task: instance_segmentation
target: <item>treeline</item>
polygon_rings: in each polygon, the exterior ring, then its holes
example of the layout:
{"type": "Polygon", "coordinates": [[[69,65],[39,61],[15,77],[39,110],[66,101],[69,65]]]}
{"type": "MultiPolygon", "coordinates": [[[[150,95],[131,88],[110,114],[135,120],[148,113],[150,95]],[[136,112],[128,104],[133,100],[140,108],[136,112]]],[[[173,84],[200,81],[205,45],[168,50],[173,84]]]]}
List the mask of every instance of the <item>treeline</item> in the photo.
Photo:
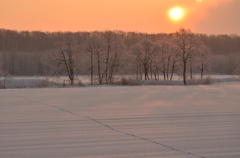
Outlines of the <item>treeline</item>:
{"type": "MultiPolygon", "coordinates": [[[[61,32],[19,31],[0,29],[0,43],[1,65],[2,69],[12,75],[47,75],[51,74],[50,67],[46,66],[43,59],[50,51],[56,49],[56,43],[63,42],[69,39],[74,39],[74,42],[80,45],[84,45],[92,36],[97,35],[100,37],[104,37],[106,31],[102,32],[94,31],[96,32],[61,32]]],[[[238,64],[240,60],[240,36],[236,35],[216,35],[194,34],[208,47],[209,47],[213,55],[211,65],[211,69],[212,73],[228,74],[232,74],[235,72],[235,68],[238,64]]],[[[153,43],[157,43],[166,39],[170,39],[174,37],[174,33],[170,34],[162,33],[156,34],[152,34],[133,32],[113,31],[109,31],[122,42],[124,48],[121,54],[124,54],[125,62],[129,62],[133,63],[133,46],[141,44],[142,41],[149,41],[153,43]]],[[[86,55],[86,51],[82,51],[83,55],[81,57],[81,67],[75,72],[79,74],[90,74],[91,68],[88,63],[90,57],[86,55]]],[[[123,65],[115,68],[122,70],[117,73],[135,74],[136,67],[130,67],[129,64],[121,63],[123,65]],[[128,67],[123,67],[128,64],[128,67]]],[[[109,61],[105,60],[105,65],[109,61]]],[[[95,65],[93,69],[98,69],[95,65]]],[[[163,74],[165,72],[158,72],[163,74]]],[[[141,73],[139,68],[139,73],[141,73]]]]}
{"type": "Polygon", "coordinates": [[[138,79],[143,80],[160,80],[159,76],[163,74],[165,80],[172,80],[174,74],[178,74],[182,76],[184,84],[187,84],[187,74],[190,74],[190,79],[193,79],[193,73],[200,73],[202,78],[205,73],[210,73],[212,54],[210,50],[195,34],[188,30],[182,28],[170,37],[161,38],[155,42],[148,39],[144,39],[128,48],[124,43],[124,39],[116,33],[111,31],[107,31],[100,33],[96,32],[91,34],[82,44],[73,38],[66,39],[62,42],[56,43],[55,48],[47,53],[43,61],[52,73],[59,74],[64,72],[69,78],[71,85],[75,83],[74,82],[77,70],[84,70],[86,74],[89,74],[91,79],[91,84],[110,84],[114,83],[114,76],[121,73],[125,74],[129,73],[133,75],[138,79]]]}
{"type": "MultiPolygon", "coordinates": [[[[55,43],[63,40],[70,37],[74,37],[77,41],[81,43],[85,41],[93,32],[56,32],[26,31],[16,31],[12,30],[0,29],[0,51],[12,51],[14,50],[20,52],[42,52],[51,49],[55,43]]],[[[201,40],[206,45],[211,48],[213,54],[229,54],[236,53],[240,51],[240,36],[235,34],[229,35],[216,35],[196,34],[201,40]]],[[[156,34],[149,34],[145,33],[133,32],[113,31],[117,34],[122,37],[125,45],[129,47],[135,44],[144,39],[147,39],[155,42],[160,39],[173,36],[173,34],[160,33],[156,34]]],[[[103,33],[101,32],[95,31],[95,33],[103,33]]]]}

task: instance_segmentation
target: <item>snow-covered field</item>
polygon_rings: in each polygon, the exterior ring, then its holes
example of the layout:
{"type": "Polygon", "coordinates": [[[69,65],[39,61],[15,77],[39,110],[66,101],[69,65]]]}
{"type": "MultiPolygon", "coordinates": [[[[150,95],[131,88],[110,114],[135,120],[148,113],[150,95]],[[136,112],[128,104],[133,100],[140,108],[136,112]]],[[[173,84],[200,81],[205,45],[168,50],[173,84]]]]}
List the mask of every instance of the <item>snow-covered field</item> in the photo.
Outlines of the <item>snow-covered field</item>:
{"type": "Polygon", "coordinates": [[[70,157],[105,158],[146,158],[150,157],[163,158],[240,158],[240,83],[234,83],[230,84],[203,85],[193,86],[107,86],[97,87],[63,88],[21,89],[0,89],[0,158],[62,158],[70,157]]]}

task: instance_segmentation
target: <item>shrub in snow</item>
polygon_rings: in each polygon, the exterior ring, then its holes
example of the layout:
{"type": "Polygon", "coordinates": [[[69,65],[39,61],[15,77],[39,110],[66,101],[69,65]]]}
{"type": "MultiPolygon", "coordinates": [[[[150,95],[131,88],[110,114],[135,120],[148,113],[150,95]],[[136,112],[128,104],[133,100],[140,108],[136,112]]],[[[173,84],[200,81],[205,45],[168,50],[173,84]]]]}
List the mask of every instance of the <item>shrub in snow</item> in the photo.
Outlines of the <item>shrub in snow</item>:
{"type": "Polygon", "coordinates": [[[37,80],[30,85],[28,86],[31,88],[41,88],[53,86],[56,86],[57,84],[51,81],[50,82],[48,78],[44,79],[41,79],[37,80]]]}
{"type": "Polygon", "coordinates": [[[201,79],[195,79],[189,80],[187,81],[187,85],[206,85],[214,83],[214,81],[209,75],[207,78],[201,79]]]}
{"type": "Polygon", "coordinates": [[[3,80],[0,80],[0,89],[5,89],[6,87],[5,88],[3,80]]]}
{"type": "Polygon", "coordinates": [[[86,87],[85,86],[79,78],[76,78],[75,81],[75,85],[82,87],[86,87]]]}
{"type": "Polygon", "coordinates": [[[73,84],[72,84],[70,80],[66,80],[64,79],[61,84],[61,87],[75,87],[76,86],[81,87],[85,87],[85,83],[84,85],[81,80],[79,78],[75,78],[73,84]]]}
{"type": "Polygon", "coordinates": [[[139,80],[134,79],[125,77],[122,77],[120,80],[112,82],[112,85],[131,85],[132,86],[141,85],[141,82],[140,84],[139,80]]]}

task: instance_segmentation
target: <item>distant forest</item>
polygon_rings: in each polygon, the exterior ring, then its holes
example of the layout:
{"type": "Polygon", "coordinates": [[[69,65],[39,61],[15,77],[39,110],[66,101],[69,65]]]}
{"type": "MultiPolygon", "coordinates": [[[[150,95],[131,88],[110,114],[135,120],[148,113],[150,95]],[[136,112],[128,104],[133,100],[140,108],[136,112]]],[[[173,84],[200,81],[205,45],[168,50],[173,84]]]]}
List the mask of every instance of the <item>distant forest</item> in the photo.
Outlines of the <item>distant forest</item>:
{"type": "MultiPolygon", "coordinates": [[[[20,76],[24,75],[28,76],[35,75],[50,75],[49,68],[45,66],[42,60],[47,53],[54,48],[57,42],[64,41],[71,38],[81,45],[85,43],[93,34],[104,34],[104,30],[103,32],[94,31],[96,32],[56,32],[26,31],[19,31],[3,29],[0,29],[0,46],[1,64],[2,70],[7,71],[11,75],[16,76],[20,76]]],[[[217,35],[195,34],[205,45],[209,47],[213,55],[212,60],[211,69],[211,73],[216,74],[234,74],[236,67],[240,62],[240,36],[235,34],[229,35],[217,35]]],[[[174,35],[172,34],[162,33],[154,34],[142,33],[138,32],[134,32],[112,31],[116,36],[121,39],[126,47],[126,51],[125,55],[130,54],[130,48],[134,45],[144,40],[148,40],[154,42],[170,38],[174,35]]],[[[85,67],[86,61],[81,61],[81,68],[76,72],[78,75],[89,74],[89,72],[87,72],[85,67]]],[[[133,73],[131,69],[125,69],[124,72],[119,71],[119,72],[129,74],[133,73]]],[[[84,60],[84,57],[81,58],[84,60]]]]}

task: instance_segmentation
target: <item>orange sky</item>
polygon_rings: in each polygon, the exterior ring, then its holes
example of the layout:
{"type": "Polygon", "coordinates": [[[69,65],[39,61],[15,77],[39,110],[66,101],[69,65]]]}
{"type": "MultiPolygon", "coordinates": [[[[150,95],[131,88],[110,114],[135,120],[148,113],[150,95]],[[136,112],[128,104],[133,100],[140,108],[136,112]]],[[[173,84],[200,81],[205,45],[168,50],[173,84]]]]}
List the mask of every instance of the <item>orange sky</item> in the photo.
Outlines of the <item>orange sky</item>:
{"type": "Polygon", "coordinates": [[[134,31],[151,33],[170,32],[174,32],[179,29],[179,27],[189,28],[195,32],[211,34],[228,34],[235,33],[240,34],[240,0],[203,0],[199,2],[195,0],[0,0],[0,28],[20,30],[62,31],[83,31],[106,30],[113,30],[134,31]],[[184,8],[186,14],[182,20],[178,21],[171,20],[168,15],[168,11],[174,6],[178,6],[184,8]]]}

